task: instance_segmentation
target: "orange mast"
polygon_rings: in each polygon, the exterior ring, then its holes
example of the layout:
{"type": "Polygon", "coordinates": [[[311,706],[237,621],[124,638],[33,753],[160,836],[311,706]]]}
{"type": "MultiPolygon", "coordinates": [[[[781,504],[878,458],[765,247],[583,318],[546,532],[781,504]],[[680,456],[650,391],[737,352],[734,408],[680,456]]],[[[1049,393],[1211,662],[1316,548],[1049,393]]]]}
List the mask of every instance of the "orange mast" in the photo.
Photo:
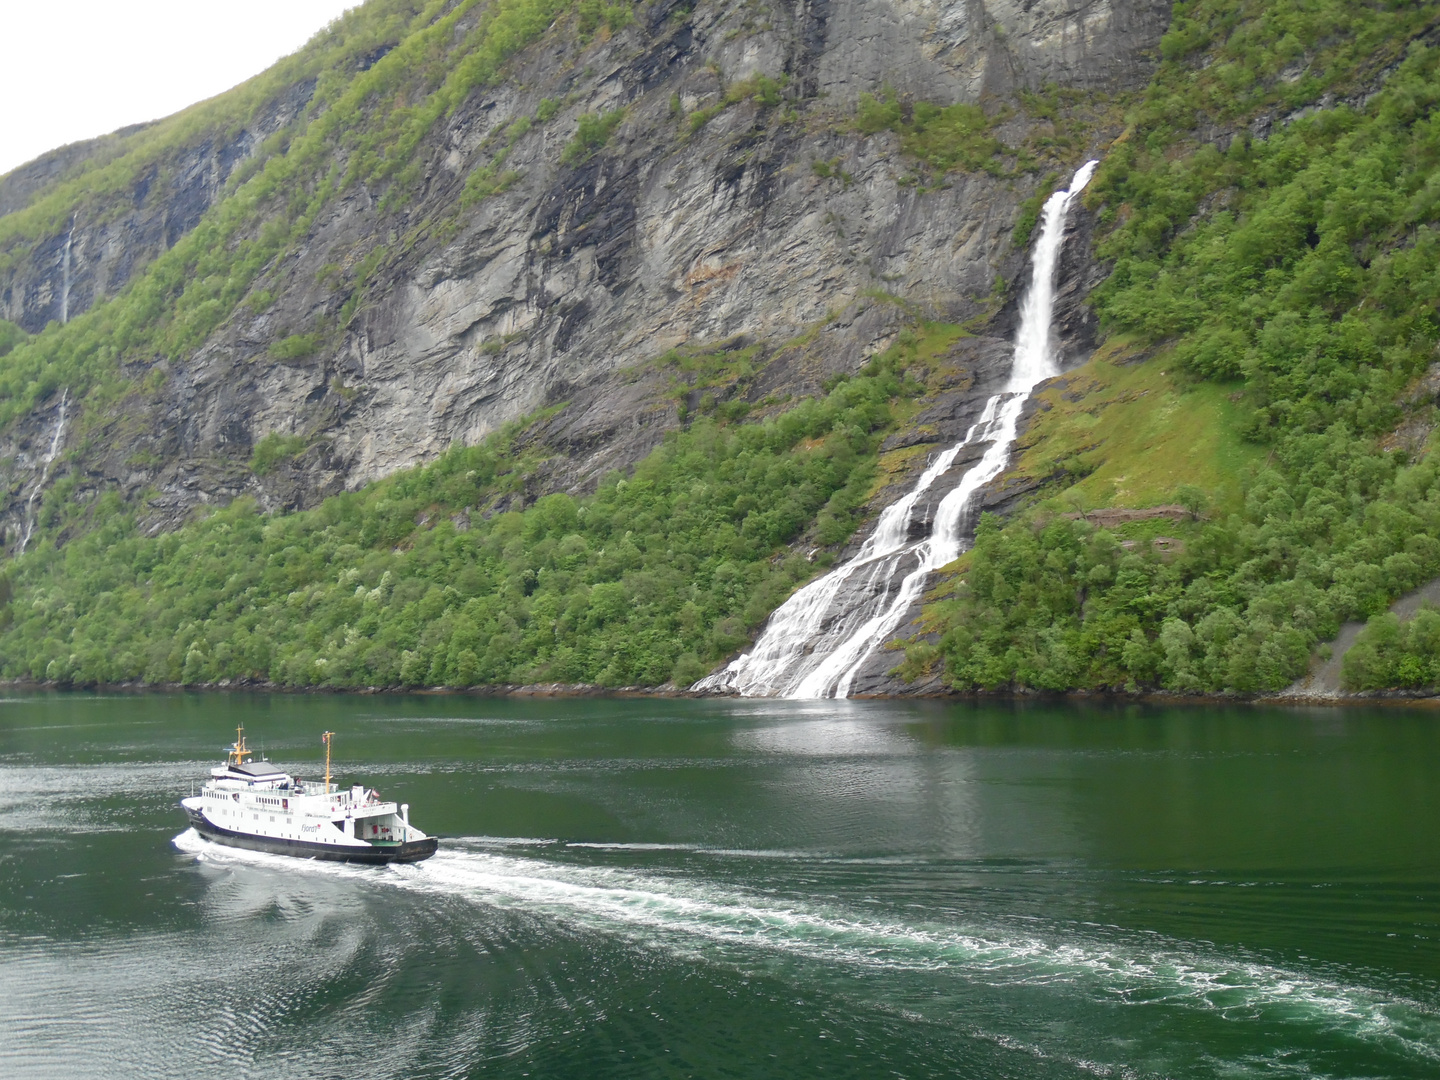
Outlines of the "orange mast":
{"type": "Polygon", "coordinates": [[[325,744],[326,754],[325,785],[325,792],[328,796],[330,792],[331,762],[330,763],[331,740],[334,733],[326,730],[322,735],[322,740],[325,744]]]}
{"type": "Polygon", "coordinates": [[[233,763],[239,765],[244,764],[245,756],[253,756],[253,752],[246,748],[243,732],[243,724],[237,727],[237,740],[227,753],[227,763],[233,763]]]}

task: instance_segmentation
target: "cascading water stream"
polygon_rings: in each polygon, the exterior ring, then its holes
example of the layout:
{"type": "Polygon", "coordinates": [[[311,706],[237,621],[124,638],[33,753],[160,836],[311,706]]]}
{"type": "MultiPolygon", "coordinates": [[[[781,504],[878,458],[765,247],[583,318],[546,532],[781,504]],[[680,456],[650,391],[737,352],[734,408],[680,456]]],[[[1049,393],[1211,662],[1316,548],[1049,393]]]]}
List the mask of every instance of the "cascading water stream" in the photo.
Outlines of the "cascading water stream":
{"type": "Polygon", "coordinates": [[[23,555],[33,534],[35,519],[33,512],[33,504],[46,483],[53,463],[62,445],[66,426],[68,405],[68,387],[62,393],[57,412],[57,422],[48,451],[42,463],[41,473],[27,499],[26,506],[26,525],[19,547],[18,553],[23,555]]]}
{"type": "Polygon", "coordinates": [[[73,217],[62,253],[62,279],[60,295],[60,316],[59,321],[62,325],[68,323],[68,316],[71,276],[72,251],[74,227],[73,217]]]}
{"type": "Polygon", "coordinates": [[[1032,261],[1032,282],[1022,303],[1010,378],[1005,388],[988,400],[981,415],[962,440],[932,462],[908,494],[883,512],[874,532],[853,559],[801,589],[775,611],[753,649],[692,688],[701,691],[731,691],[746,696],[801,698],[848,697],[853,681],[871,653],[889,639],[919,597],[930,574],[962,554],[979,492],[1005,470],[1024,404],[1037,384],[1059,373],[1052,337],[1056,275],[1069,207],[1089,181],[1098,163],[1090,160],[1075,174],[1067,190],[1054,193],[1045,204],[1032,261]],[[919,499],[944,475],[964,448],[987,444],[986,451],[939,503],[930,536],[915,543],[908,540],[911,513],[919,499]]]}

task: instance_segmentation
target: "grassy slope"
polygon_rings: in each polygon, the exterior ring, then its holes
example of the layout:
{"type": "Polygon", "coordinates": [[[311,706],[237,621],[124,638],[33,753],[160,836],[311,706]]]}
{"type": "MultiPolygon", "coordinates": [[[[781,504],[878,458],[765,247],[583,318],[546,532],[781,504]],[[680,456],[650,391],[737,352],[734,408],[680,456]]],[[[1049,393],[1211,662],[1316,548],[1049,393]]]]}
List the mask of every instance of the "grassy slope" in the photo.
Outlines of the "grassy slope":
{"type": "Polygon", "coordinates": [[[1178,478],[1207,492],[1214,510],[1227,513],[1241,507],[1244,482],[1264,460],[1264,450],[1241,437],[1243,412],[1232,399],[1230,386],[1193,382],[1170,372],[1164,359],[1134,364],[1125,340],[1117,337],[1096,352],[1090,361],[1037,394],[1043,406],[1023,438],[1015,468],[1023,474],[1043,477],[1068,473],[1081,477],[1067,491],[1062,501],[1078,509],[1114,506],[1147,507],[1173,501],[1178,478]]]}

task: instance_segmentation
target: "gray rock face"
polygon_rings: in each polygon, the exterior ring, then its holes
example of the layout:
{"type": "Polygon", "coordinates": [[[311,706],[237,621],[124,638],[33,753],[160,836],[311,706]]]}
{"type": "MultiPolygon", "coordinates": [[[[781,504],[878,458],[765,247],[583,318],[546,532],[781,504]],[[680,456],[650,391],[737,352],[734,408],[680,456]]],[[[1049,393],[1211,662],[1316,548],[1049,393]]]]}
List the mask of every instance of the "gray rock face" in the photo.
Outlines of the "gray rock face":
{"type": "MultiPolygon", "coordinates": [[[[421,192],[405,207],[384,209],[377,192],[356,186],[317,219],[306,242],[256,283],[275,298],[271,306],[243,306],[192,356],[140,363],[128,374],[156,389],[136,393],[67,460],[87,490],[152,491],[147,520],[154,529],[173,527],[196,505],[251,493],[267,508],[303,506],[435,456],[556,401],[571,404],[533,434],[561,457],[549,482],[576,491],[645,454],[680,417],[649,365],[668,350],[743,339],[762,348],[753,394],[812,392],[829,373],[855,369],[899,331],[898,307],[870,299],[882,292],[928,317],[960,321],[988,312],[996,275],[1014,281],[1027,259],[1010,241],[1018,209],[1038,178],[956,173],[925,191],[893,134],[859,135],[845,121],[859,95],[889,86],[909,99],[990,104],[1047,83],[1112,90],[1140,85],[1149,74],[1171,4],[1154,0],[816,0],[680,4],[659,0],[616,36],[581,49],[553,34],[517,57],[504,84],[473,95],[431,134],[421,192]],[[516,141],[503,167],[520,175],[508,190],[461,209],[466,177],[493,159],[504,125],[535,114],[542,97],[567,103],[516,141]],[[749,98],[724,108],[692,135],[684,114],[721,103],[726,87],[755,74],[789,78],[790,103],[773,109],[749,98]],[[560,156],[582,113],[627,108],[611,142],[587,161],[565,166],[560,156]],[[309,448],[262,477],[247,468],[254,444],[271,433],[303,437],[309,448]],[[321,342],[314,354],[281,361],[267,350],[280,338],[314,331],[321,342]],[[339,326],[342,305],[358,290],[356,314],[339,326]],[[808,330],[816,335],[802,352],[783,345],[808,330]],[[361,286],[353,269],[368,257],[374,268],[361,286]]],[[[0,315],[32,329],[101,301],[204,214],[233,168],[267,133],[259,130],[193,147],[163,184],[136,193],[132,210],[46,238],[0,282],[0,315]]],[[[52,402],[0,439],[11,498],[1,517],[13,547],[52,402]]],[[[1083,255],[1064,269],[1066,342],[1081,352],[1089,340],[1083,299],[1097,272],[1083,255]]],[[[276,106],[270,131],[290,122],[309,98],[304,86],[276,106]]],[[[35,185],[14,173],[0,184],[0,196],[16,206],[35,185]]],[[[1002,310],[991,333],[1004,346],[1009,315],[1002,310]]],[[[1006,122],[1007,141],[1024,137],[1024,118],[1006,122]]]]}
{"type": "Polygon", "coordinates": [[[816,64],[818,89],[848,101],[885,83],[919,99],[975,102],[988,95],[1003,98],[1050,83],[1079,88],[1117,90],[1143,85],[1153,70],[1149,52],[1170,25],[1170,0],[861,0],[847,4],[832,1],[808,4],[813,19],[822,24],[826,45],[816,64]]]}

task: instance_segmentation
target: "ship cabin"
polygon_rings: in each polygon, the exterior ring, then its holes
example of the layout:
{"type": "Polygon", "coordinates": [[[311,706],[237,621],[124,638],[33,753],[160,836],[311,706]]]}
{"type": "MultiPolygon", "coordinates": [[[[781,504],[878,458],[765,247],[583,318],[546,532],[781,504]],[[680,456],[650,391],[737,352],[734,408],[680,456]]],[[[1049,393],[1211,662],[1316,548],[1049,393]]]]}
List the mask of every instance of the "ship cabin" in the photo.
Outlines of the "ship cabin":
{"type": "Polygon", "coordinates": [[[266,760],[244,760],[254,754],[245,747],[242,730],[224,765],[211,768],[211,779],[202,786],[201,799],[207,818],[228,829],[264,836],[289,837],[320,843],[353,843],[358,840],[377,847],[398,846],[413,835],[408,823],[408,806],[382,799],[376,791],[357,784],[345,790],[329,782],[328,742],[326,781],[302,781],[266,760]]]}

